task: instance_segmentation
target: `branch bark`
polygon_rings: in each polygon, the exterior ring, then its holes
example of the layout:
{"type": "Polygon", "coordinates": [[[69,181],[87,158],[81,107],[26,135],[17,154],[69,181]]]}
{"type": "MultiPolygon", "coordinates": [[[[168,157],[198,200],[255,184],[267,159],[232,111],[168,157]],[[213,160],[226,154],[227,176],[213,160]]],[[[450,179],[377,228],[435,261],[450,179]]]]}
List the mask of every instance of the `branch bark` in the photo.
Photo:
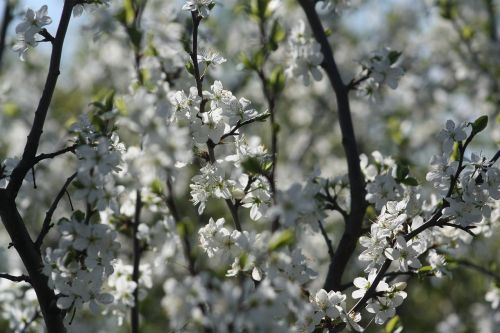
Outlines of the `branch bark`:
{"type": "Polygon", "coordinates": [[[36,293],[40,307],[48,332],[55,333],[66,333],[63,321],[63,314],[56,304],[57,299],[55,293],[48,285],[48,277],[42,273],[43,265],[42,259],[37,247],[31,238],[24,222],[17,208],[15,201],[26,175],[35,163],[37,152],[45,121],[60,71],[60,66],[63,44],[72,13],[76,0],[65,0],[52,51],[48,74],[42,95],[35,113],[34,119],[21,160],[13,171],[7,188],[0,190],[0,216],[13,244],[20,256],[27,271],[32,285],[36,293]]]}
{"type": "Polygon", "coordinates": [[[7,188],[8,192],[15,198],[20,190],[22,183],[27,173],[35,163],[36,156],[45,121],[51,101],[60,72],[60,65],[63,46],[65,37],[71,16],[72,10],[76,0],[65,0],[60,22],[53,45],[49,69],[43,92],[36,111],[32,127],[29,133],[21,161],[19,163],[12,172],[10,181],[7,188]]]}
{"type": "Polygon", "coordinates": [[[342,237],[337,247],[334,258],[330,264],[326,280],[324,286],[324,290],[341,290],[342,284],[342,276],[349,260],[355,250],[357,242],[362,232],[361,228],[367,205],[365,198],[365,184],[364,177],[361,170],[358,149],[352,121],[348,94],[349,92],[348,86],[343,82],[335,60],[332,49],[330,45],[319,17],[315,9],[315,1],[309,0],[298,0],[306,15],[316,40],[321,46],[321,50],[324,57],[324,61],[321,65],[325,71],[328,77],[336,96],[340,128],[342,135],[342,142],[347,161],[351,200],[350,211],[347,217],[346,224],[342,237]]]}
{"type": "Polygon", "coordinates": [[[12,11],[13,9],[9,0],[4,0],[5,2],[3,17],[0,29],[0,68],[1,70],[2,61],[5,48],[6,40],[6,35],[9,25],[13,18],[12,11]]]}

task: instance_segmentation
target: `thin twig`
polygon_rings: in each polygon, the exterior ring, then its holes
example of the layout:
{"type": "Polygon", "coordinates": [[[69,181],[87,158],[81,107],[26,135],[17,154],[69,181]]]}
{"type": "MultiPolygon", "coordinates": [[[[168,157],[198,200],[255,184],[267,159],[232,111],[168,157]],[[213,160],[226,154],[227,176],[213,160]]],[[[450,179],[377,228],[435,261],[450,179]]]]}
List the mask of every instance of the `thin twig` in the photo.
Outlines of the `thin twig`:
{"type": "Polygon", "coordinates": [[[34,165],[46,159],[51,159],[64,154],[68,152],[75,152],[75,149],[79,146],[76,144],[71,146],[70,146],[51,153],[45,153],[37,155],[34,160],[34,165]]]}
{"type": "Polygon", "coordinates": [[[494,279],[498,282],[500,282],[500,274],[478,265],[466,259],[453,259],[452,262],[454,262],[465,267],[478,271],[494,279]]]}
{"type": "Polygon", "coordinates": [[[41,246],[45,237],[48,233],[53,225],[51,222],[54,213],[58,206],[59,202],[67,191],[68,187],[78,174],[76,172],[70,176],[66,181],[60,190],[46,213],[45,218],[42,225],[42,228],[35,242],[35,247],[40,251],[41,246]]]}
{"type": "MultiPolygon", "coordinates": [[[[167,176],[167,182],[166,180],[167,188],[167,193],[165,197],[165,201],[177,225],[181,224],[181,218],[175,202],[174,193],[171,178],[170,176],[167,176]]],[[[182,241],[184,253],[186,260],[188,264],[188,268],[191,275],[196,275],[195,264],[194,258],[191,252],[191,244],[189,235],[186,231],[182,236],[182,241]]]]}
{"type": "Polygon", "coordinates": [[[30,281],[30,277],[26,275],[15,276],[5,273],[0,273],[0,278],[6,279],[9,280],[13,282],[24,282],[31,283],[30,281]]]}
{"type": "Polygon", "coordinates": [[[5,2],[3,17],[0,29],[0,68],[1,70],[2,61],[6,43],[6,34],[13,17],[12,13],[13,9],[9,0],[4,0],[5,2]]]}
{"type": "Polygon", "coordinates": [[[322,220],[318,220],[319,227],[320,229],[326,244],[328,248],[328,252],[330,257],[330,260],[333,261],[335,254],[333,244],[326,231],[321,221],[322,220]]]}

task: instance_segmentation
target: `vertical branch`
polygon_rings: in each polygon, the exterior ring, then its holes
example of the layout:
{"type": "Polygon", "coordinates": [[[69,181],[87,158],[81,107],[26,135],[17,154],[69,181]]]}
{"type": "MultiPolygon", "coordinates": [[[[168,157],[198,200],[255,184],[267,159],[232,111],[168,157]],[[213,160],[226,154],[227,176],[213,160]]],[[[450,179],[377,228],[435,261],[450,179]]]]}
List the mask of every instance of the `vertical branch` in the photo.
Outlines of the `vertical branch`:
{"type": "Polygon", "coordinates": [[[487,9],[488,17],[488,29],[489,37],[492,42],[498,42],[497,23],[497,19],[495,9],[496,11],[495,5],[493,0],[484,0],[487,9]]]}
{"type": "MultiPolygon", "coordinates": [[[[200,113],[204,112],[206,101],[203,97],[203,78],[200,74],[200,71],[198,61],[198,32],[200,23],[202,18],[197,11],[191,12],[192,16],[193,27],[192,36],[192,49],[190,53],[191,60],[193,64],[194,74],[197,90],[197,95],[201,98],[200,107],[200,113]]],[[[238,211],[238,206],[233,203],[230,199],[226,199],[225,201],[232,216],[235,227],[238,231],[242,231],[241,224],[239,220],[238,211]]],[[[208,139],[207,144],[208,153],[209,157],[209,162],[212,164],[216,162],[214,149],[216,145],[211,139],[208,139]]]]}
{"type": "Polygon", "coordinates": [[[3,15],[2,21],[0,29],[0,70],[2,64],[3,54],[5,49],[6,39],[6,34],[10,23],[13,18],[12,11],[13,9],[11,5],[10,0],[4,0],[5,2],[4,10],[3,15]]]}
{"type": "Polygon", "coordinates": [[[0,216],[5,227],[12,241],[13,245],[19,254],[24,265],[28,273],[31,284],[35,290],[40,307],[48,332],[55,333],[66,333],[63,323],[63,316],[60,309],[57,308],[56,304],[57,298],[52,289],[48,285],[48,277],[42,273],[43,265],[42,259],[37,249],[30,236],[23,220],[17,209],[15,199],[3,188],[0,192],[0,216]]]}
{"type": "Polygon", "coordinates": [[[34,119],[21,160],[12,172],[10,181],[6,189],[0,190],[0,217],[27,271],[36,294],[48,333],[62,333],[66,332],[63,322],[63,314],[56,304],[57,298],[52,289],[48,285],[48,277],[42,273],[43,265],[42,258],[30,236],[25,224],[17,208],[15,200],[27,173],[35,163],[36,156],[45,121],[60,71],[60,65],[63,45],[75,0],[65,0],[56,36],[53,42],[53,46],[47,78],[42,95],[35,113],[34,119]]]}
{"type": "MultiPolygon", "coordinates": [[[[168,193],[165,198],[166,203],[177,225],[181,222],[181,219],[175,202],[173,189],[172,182],[170,176],[167,176],[167,182],[166,180],[167,188],[168,193]]],[[[188,263],[188,267],[190,274],[194,276],[196,274],[194,258],[191,252],[191,243],[189,237],[189,233],[185,232],[182,238],[182,242],[183,246],[184,254],[188,263]]]]}
{"type": "Polygon", "coordinates": [[[60,21],[55,38],[53,42],[53,46],[48,73],[42,95],[35,113],[34,119],[21,160],[12,172],[10,181],[7,188],[10,194],[15,198],[28,171],[30,170],[34,163],[45,121],[51,101],[60,72],[60,65],[63,46],[65,37],[70,20],[73,7],[76,0],[65,0],[63,9],[60,21]]]}
{"type": "Polygon", "coordinates": [[[138,237],[138,228],[140,224],[140,219],[142,207],[142,201],[141,194],[140,190],[136,190],[136,202],[132,236],[133,238],[133,266],[132,281],[136,283],[136,287],[133,293],[134,305],[131,309],[131,333],[139,333],[139,289],[140,267],[140,262],[142,250],[138,237]]]}
{"type": "Polygon", "coordinates": [[[352,122],[348,93],[349,91],[347,87],[342,80],[331,48],[319,17],[315,9],[315,1],[307,0],[298,0],[306,15],[316,40],[321,46],[321,50],[324,57],[324,61],[321,65],[326,72],[336,96],[340,127],[342,135],[342,142],[347,161],[351,200],[350,211],[346,220],[346,226],[334,257],[330,264],[324,287],[327,290],[340,290],[342,276],[349,260],[355,250],[357,242],[362,232],[361,226],[367,205],[365,198],[365,186],[364,177],[361,170],[357,144],[352,122]]]}

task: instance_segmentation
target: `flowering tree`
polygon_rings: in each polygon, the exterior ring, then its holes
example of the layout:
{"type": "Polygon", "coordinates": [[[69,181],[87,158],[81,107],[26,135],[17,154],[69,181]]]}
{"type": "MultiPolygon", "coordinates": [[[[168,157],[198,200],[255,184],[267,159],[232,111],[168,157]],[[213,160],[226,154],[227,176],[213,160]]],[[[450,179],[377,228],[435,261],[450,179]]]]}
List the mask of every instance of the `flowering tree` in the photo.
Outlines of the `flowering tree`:
{"type": "Polygon", "coordinates": [[[203,0],[168,1],[154,0],[65,0],[55,33],[50,32],[54,21],[47,5],[21,11],[18,1],[5,0],[0,43],[1,82],[0,89],[0,216],[3,221],[0,284],[2,330],[17,332],[122,332],[340,332],[344,330],[396,332],[425,330],[494,332],[499,325],[500,277],[497,268],[500,185],[499,156],[499,66],[492,59],[499,53],[495,1],[463,2],[449,0],[413,2],[278,0],[225,1],[203,0]],[[477,291],[457,292],[449,302],[449,286],[465,285],[468,278],[477,291]],[[66,33],[72,20],[83,21],[80,35],[66,33]],[[416,309],[431,311],[432,322],[414,318],[416,309]],[[376,17],[383,23],[366,29],[365,23],[376,17]],[[49,45],[50,60],[37,46],[49,45]],[[8,28],[12,23],[16,36],[9,40],[8,28]],[[9,47],[19,55],[19,61],[6,52],[9,47]],[[45,81],[40,77],[49,63],[45,81]]]}

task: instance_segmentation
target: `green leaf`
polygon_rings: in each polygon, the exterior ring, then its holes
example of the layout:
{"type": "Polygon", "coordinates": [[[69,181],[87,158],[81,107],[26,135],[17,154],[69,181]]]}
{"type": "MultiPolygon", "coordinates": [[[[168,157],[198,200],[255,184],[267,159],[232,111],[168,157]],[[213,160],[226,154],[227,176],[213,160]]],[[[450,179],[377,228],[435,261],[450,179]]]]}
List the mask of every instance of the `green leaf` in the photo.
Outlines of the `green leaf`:
{"type": "Polygon", "coordinates": [[[152,193],[153,193],[159,196],[163,195],[163,184],[161,180],[159,179],[155,179],[151,182],[150,186],[152,193]]]}
{"type": "Polygon", "coordinates": [[[397,314],[396,316],[390,319],[387,323],[385,327],[385,333],[394,333],[400,326],[401,328],[400,318],[397,314]]]}
{"type": "Polygon", "coordinates": [[[422,267],[418,270],[419,275],[420,274],[423,273],[427,273],[433,271],[433,268],[430,266],[424,266],[422,267]]]}
{"type": "Polygon", "coordinates": [[[252,61],[246,54],[242,52],[239,57],[240,62],[242,63],[245,69],[256,69],[255,65],[252,61]]]}
{"type": "Polygon", "coordinates": [[[488,116],[484,115],[476,119],[472,125],[472,135],[474,135],[484,130],[486,127],[488,123],[488,116]]]}
{"type": "Polygon", "coordinates": [[[20,112],[21,111],[17,104],[13,103],[5,103],[3,106],[3,112],[6,117],[16,117],[20,112]]]}
{"type": "Polygon", "coordinates": [[[193,76],[195,75],[194,66],[192,62],[190,60],[189,62],[185,64],[185,67],[189,74],[193,75],[193,76]]]}
{"type": "Polygon", "coordinates": [[[254,54],[253,58],[253,62],[255,66],[256,69],[262,68],[264,64],[266,57],[266,53],[268,52],[264,49],[266,48],[262,48],[254,54]]]}
{"type": "Polygon", "coordinates": [[[125,0],[124,2],[124,6],[125,22],[127,25],[131,25],[134,21],[136,15],[133,4],[133,0],[125,0]]]}
{"type": "Polygon", "coordinates": [[[396,180],[400,182],[405,179],[408,175],[409,174],[409,170],[408,166],[401,164],[398,163],[397,165],[396,172],[396,180]]]}
{"type": "Polygon", "coordinates": [[[461,33],[463,38],[466,40],[468,40],[472,39],[475,33],[472,27],[468,26],[464,26],[462,29],[461,33]]]}
{"type": "Polygon", "coordinates": [[[283,67],[279,66],[275,68],[274,68],[272,72],[269,80],[270,86],[274,94],[276,95],[282,92],[285,86],[286,77],[284,73],[283,67]]]}
{"type": "Polygon", "coordinates": [[[278,49],[278,46],[280,42],[284,39],[286,34],[285,30],[278,20],[274,20],[273,24],[272,25],[270,33],[269,41],[270,49],[274,51],[278,49]]]}
{"type": "Polygon", "coordinates": [[[390,51],[388,55],[388,58],[390,62],[390,64],[394,64],[400,57],[402,54],[402,52],[396,51],[390,51]]]}
{"type": "Polygon", "coordinates": [[[295,235],[292,229],[286,229],[282,231],[274,234],[269,242],[268,250],[271,252],[276,251],[276,250],[285,246],[293,244],[295,240],[295,235]]]}
{"type": "Polygon", "coordinates": [[[241,165],[244,171],[249,174],[260,174],[264,173],[262,168],[261,163],[258,159],[253,157],[249,157],[242,162],[241,165]]]}
{"type": "Polygon", "coordinates": [[[440,8],[440,14],[444,19],[451,20],[456,17],[457,13],[456,1],[454,0],[438,0],[439,10],[440,8]]]}

